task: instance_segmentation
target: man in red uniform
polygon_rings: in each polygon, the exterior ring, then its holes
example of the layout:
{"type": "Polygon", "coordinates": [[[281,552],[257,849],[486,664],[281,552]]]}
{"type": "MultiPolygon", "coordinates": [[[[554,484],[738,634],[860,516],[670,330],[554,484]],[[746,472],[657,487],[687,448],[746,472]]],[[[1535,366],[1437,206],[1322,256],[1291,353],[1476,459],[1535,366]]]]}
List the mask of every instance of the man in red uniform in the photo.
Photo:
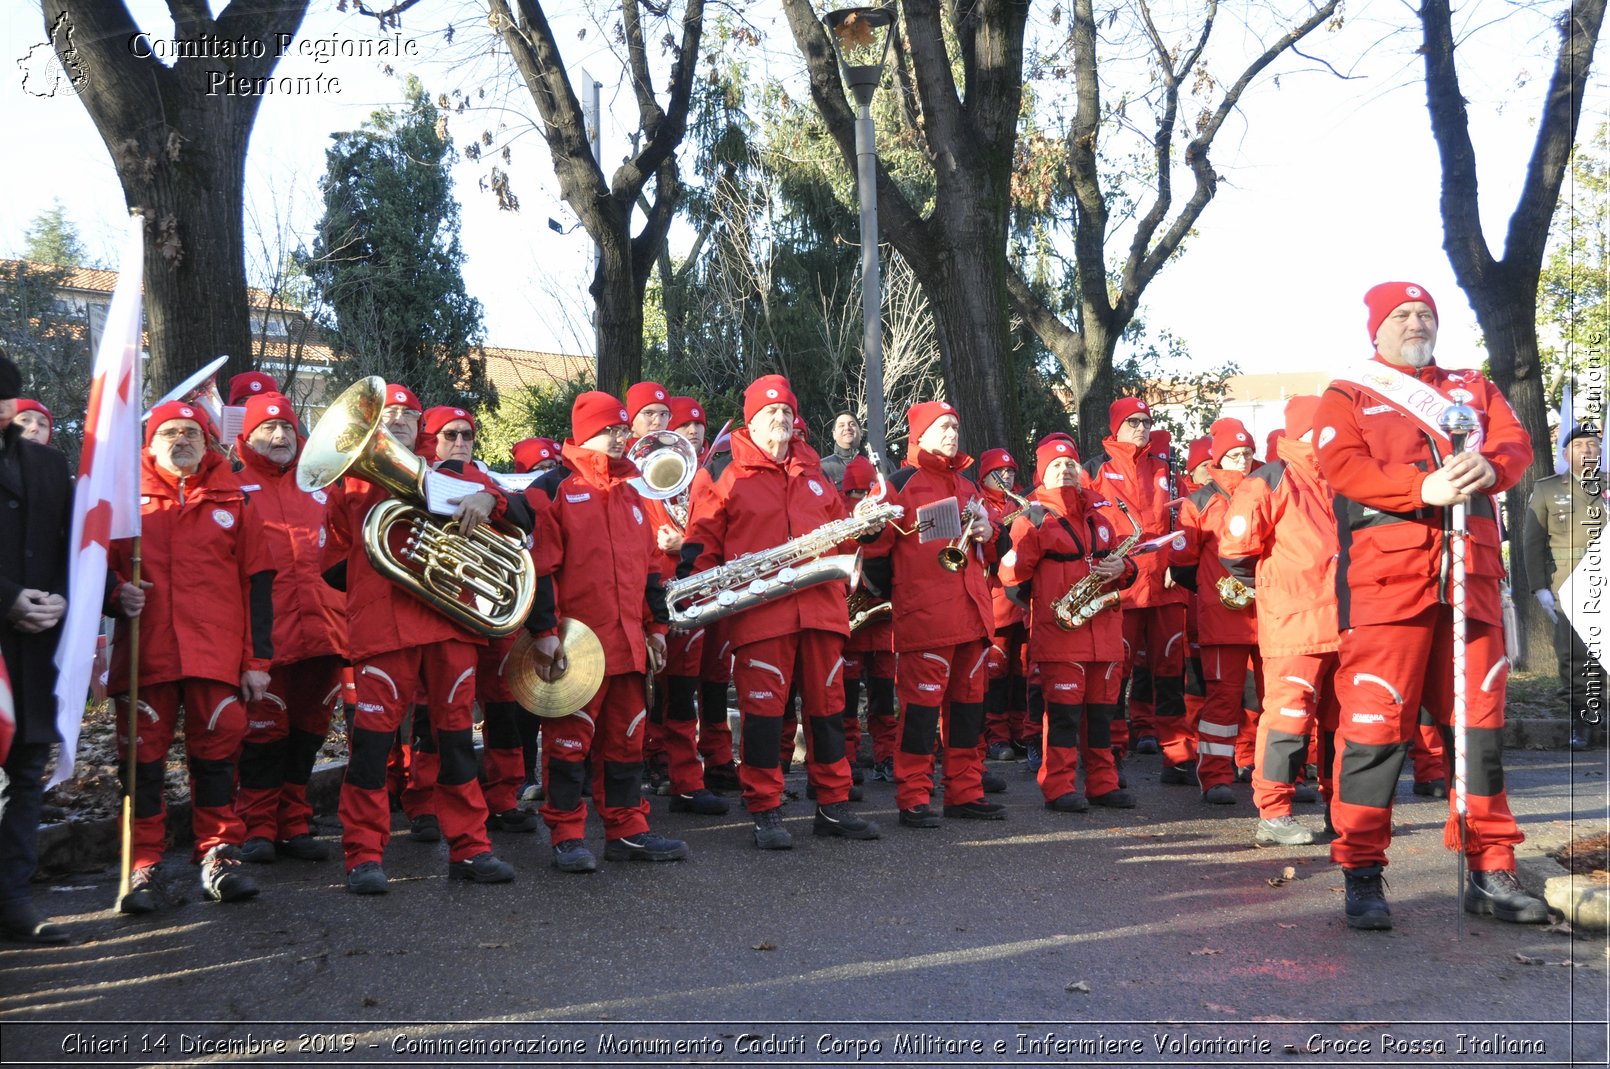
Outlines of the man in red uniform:
{"type": "MultiPolygon", "coordinates": [[[[1129,704],[1134,753],[1163,753],[1162,782],[1195,783],[1184,697],[1185,615],[1187,592],[1173,583],[1168,573],[1169,553],[1166,549],[1140,557],[1138,581],[1121,593],[1130,693],[1129,704]]],[[[1169,533],[1174,523],[1170,508],[1172,483],[1167,465],[1150,451],[1152,415],[1145,401],[1125,396],[1110,405],[1110,435],[1102,442],[1106,455],[1087,462],[1088,487],[1103,497],[1123,502],[1147,539],[1169,533]]],[[[1120,539],[1130,533],[1127,524],[1120,529],[1120,539]]]]}
{"type": "MultiPolygon", "coordinates": [[[[659,716],[660,743],[671,794],[671,811],[724,816],[730,809],[729,803],[706,787],[699,749],[700,716],[698,707],[699,669],[706,628],[667,635],[667,656],[655,694],[661,709],[651,711],[651,724],[659,716]]],[[[673,499],[642,501],[656,540],[656,570],[663,576],[674,576],[684,542],[684,532],[690,520],[689,496],[685,493],[673,499]]],[[[696,457],[702,449],[705,418],[702,405],[690,397],[672,397],[669,420],[673,430],[689,442],[696,457]]],[[[725,726],[724,701],[721,725],[725,726]]]]}
{"type": "Polygon", "coordinates": [[[1004,820],[1005,806],[983,800],[983,763],[978,745],[982,737],[989,642],[994,622],[985,567],[999,558],[995,526],[984,516],[978,489],[961,474],[974,460],[959,450],[959,418],[950,403],[937,401],[915,404],[908,412],[907,464],[892,476],[890,503],[904,507],[904,532],[890,524],[869,550],[869,556],[888,557],[897,655],[896,686],[900,701],[900,743],[894,761],[900,824],[915,828],[939,827],[940,819],[930,806],[936,737],[943,727],[944,816],[963,819],[1004,820]],[[963,531],[958,543],[967,564],[954,572],[939,562],[946,541],[920,541],[918,509],[948,499],[960,510],[963,531]]]}
{"type": "MultiPolygon", "coordinates": [[[[845,585],[828,581],[726,617],[726,637],[734,649],[734,682],[738,691],[743,758],[739,771],[745,805],[752,817],[754,842],[762,850],[789,849],[793,839],[781,822],[783,779],[779,755],[785,706],[797,688],[806,722],[806,769],[818,803],[813,821],[814,834],[864,840],[879,838],[879,827],[847,808],[852,782],[841,719],[844,711],[843,649],[848,630],[845,585]]],[[[789,384],[781,375],[766,375],[753,382],[744,393],[746,427],[731,434],[732,460],[709,491],[696,499],[678,572],[704,571],[747,553],[769,550],[845,516],[845,503],[821,470],[818,455],[794,434],[797,402],[789,384]]]]}
{"type": "Polygon", "coordinates": [[[1219,547],[1231,497],[1245,477],[1252,457],[1251,436],[1238,419],[1219,420],[1212,441],[1206,483],[1188,495],[1181,508],[1180,519],[1186,547],[1174,553],[1173,576],[1179,585],[1196,590],[1199,645],[1206,693],[1196,725],[1196,775],[1205,803],[1233,805],[1236,799],[1230,785],[1235,781],[1235,745],[1243,718],[1243,696],[1250,658],[1255,654],[1258,634],[1254,607],[1231,608],[1223,602],[1217,584],[1227,574],[1219,559],[1219,547]]]}
{"type": "Polygon", "coordinates": [[[671,395],[664,385],[650,381],[643,381],[630,386],[626,395],[626,408],[631,428],[631,441],[649,434],[669,429],[671,417],[671,395]]]}
{"type": "Polygon", "coordinates": [[[241,754],[236,811],[246,825],[241,860],[271,864],[279,853],[306,860],[324,860],[330,851],[311,834],[307,782],[341,696],[346,640],[345,607],[339,594],[322,581],[319,540],[327,496],[326,491],[303,492],[296,483],[296,466],[302,447],[289,400],[276,393],[258,393],[246,400],[242,432],[234,444],[239,466],[234,475],[237,486],[249,496],[263,543],[275,567],[274,660],[266,696],[248,707],[246,736],[241,754]]]}
{"type": "MultiPolygon", "coordinates": [[[[1445,371],[1432,360],[1438,325],[1435,303],[1422,286],[1388,281],[1365,294],[1374,357],[1327,387],[1315,418],[1319,466],[1333,490],[1339,541],[1339,727],[1331,859],[1344,867],[1347,889],[1346,920],[1355,929],[1388,929],[1392,924],[1383,884],[1396,783],[1422,704],[1440,726],[1450,723],[1453,700],[1453,603],[1461,598],[1466,616],[1466,742],[1469,755],[1464,850],[1469,869],[1464,908],[1514,922],[1543,922],[1547,907],[1520,887],[1515,875],[1514,846],[1523,840],[1504,791],[1501,748],[1507,669],[1501,619],[1502,562],[1494,495],[1515,485],[1532,458],[1531,443],[1506,400],[1478,371],[1445,371]],[[1465,589],[1452,589],[1449,529],[1451,505],[1468,504],[1465,589]],[[1480,428],[1457,452],[1438,422],[1448,406],[1457,402],[1476,410],[1480,428]]],[[[1444,835],[1449,847],[1458,845],[1458,821],[1451,814],[1444,835]]]]}
{"type": "Polygon", "coordinates": [[[268,688],[274,626],[274,562],[263,546],[260,526],[222,456],[206,447],[211,423],[201,409],[180,401],[158,405],[148,421],[142,465],[141,575],[138,587],[132,581],[132,544],[126,540],[113,543],[109,565],[119,582],[108,599],[108,611],[118,619],[108,680],[117,702],[120,758],[136,747],[135,783],[124,786],[134,800],[131,885],[119,906],[124,912],[145,913],[158,908],[154,875],[165,844],[164,766],[182,705],[192,798],[192,825],[203,894],[216,901],[244,900],[259,893],[256,883],[241,871],[239,851],[246,829],[233,807],[237,756],[246,733],[248,702],[261,701],[268,688]],[[130,666],[130,619],[140,617],[138,738],[127,739],[130,666]]]}
{"type": "Polygon", "coordinates": [[[253,397],[270,394],[281,395],[281,390],[273,377],[258,371],[240,373],[231,378],[227,396],[229,406],[243,406],[253,397]]]}
{"type": "MultiPolygon", "coordinates": [[[[988,579],[994,618],[989,682],[986,687],[984,739],[987,759],[1001,761],[1017,760],[1020,748],[1027,751],[1025,719],[1026,685],[1023,654],[1026,612],[1008,597],[998,573],[992,568],[988,579]]],[[[979,463],[980,480],[987,518],[999,528],[1006,516],[1018,511],[1018,505],[1005,491],[1016,491],[1017,463],[1006,449],[987,449],[979,463]]]]}
{"type": "MultiPolygon", "coordinates": [[[[364,549],[363,527],[370,510],[389,498],[386,488],[349,475],[329,491],[323,560],[327,582],[346,591],[350,652],[355,668],[357,702],[350,738],[350,755],[339,804],[349,893],[385,894],[389,882],[380,862],[390,838],[391,819],[386,791],[386,764],[393,736],[423,685],[439,768],[431,797],[440,831],[449,843],[448,877],[483,883],[512,881],[514,868],[493,853],[486,835],[487,806],[477,778],[472,733],[474,687],[478,650],[486,640],[420,600],[376,570],[364,549]]],[[[507,502],[473,466],[457,476],[486,488],[462,498],[453,519],[463,533],[507,511],[507,502]]],[[[421,412],[412,390],[388,384],[382,418],[386,431],[411,450],[417,443],[421,412]]]]}
{"type": "Polygon", "coordinates": [[[1116,591],[1139,573],[1134,561],[1112,555],[1120,539],[1101,510],[1102,498],[1082,488],[1077,449],[1070,440],[1045,441],[1037,451],[1036,488],[1030,511],[1016,518],[1011,527],[1012,548],[1001,561],[1001,578],[1010,597],[1028,609],[1029,660],[1039,667],[1045,710],[1038,778],[1047,808],[1060,812],[1085,812],[1091,803],[1114,808],[1134,807],[1132,795],[1119,787],[1117,766],[1111,749],[1110,726],[1120,694],[1123,653],[1121,610],[1116,604],[1071,631],[1059,626],[1053,606],[1079,582],[1092,574],[1116,591]],[[1076,789],[1077,762],[1083,756],[1087,796],[1076,789]]]}
{"type": "Polygon", "coordinates": [[[547,721],[542,731],[547,795],[540,814],[552,833],[554,865],[564,872],[583,873],[596,870],[596,859],[584,844],[586,806],[581,797],[587,762],[592,757],[592,795],[606,830],[605,860],[670,862],[688,857],[687,843],[655,834],[648,827],[649,806],[642,796],[645,682],[650,656],[664,662],[667,619],[652,530],[638,494],[629,482],[639,472],[624,456],[630,423],[625,407],[609,394],[589,390],[572,404],[572,436],[562,447],[569,475],[559,483],[550,506],[540,513],[535,552],[538,572],[545,580],[528,627],[539,635],[538,650],[550,663],[538,671],[551,678],[564,669],[554,607],[591,628],[603,646],[606,672],[600,689],[575,714],[547,721]]]}
{"type": "MultiPolygon", "coordinates": [[[[1334,735],[1337,710],[1334,681],[1339,643],[1336,619],[1336,527],[1330,489],[1320,473],[1313,443],[1313,420],[1320,398],[1302,395],[1289,399],[1285,407],[1286,433],[1276,442],[1277,457],[1244,479],[1233,493],[1218,550],[1225,571],[1255,591],[1264,696],[1259,722],[1252,786],[1260,817],[1253,837],[1258,845],[1303,845],[1313,842],[1314,834],[1292,815],[1296,779],[1304,772],[1311,732],[1318,728],[1324,740],[1334,735]]],[[[1321,756],[1329,756],[1332,747],[1321,745],[1321,756]]]]}

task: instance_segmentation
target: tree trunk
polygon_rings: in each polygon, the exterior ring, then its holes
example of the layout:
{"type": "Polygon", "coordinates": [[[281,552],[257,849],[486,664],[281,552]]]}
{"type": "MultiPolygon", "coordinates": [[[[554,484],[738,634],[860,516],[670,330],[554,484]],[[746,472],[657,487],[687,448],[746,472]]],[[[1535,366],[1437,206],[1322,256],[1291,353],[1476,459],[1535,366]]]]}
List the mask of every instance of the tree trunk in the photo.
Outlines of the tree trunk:
{"type": "Polygon", "coordinates": [[[597,352],[597,389],[623,399],[626,389],[641,377],[644,319],[643,306],[644,286],[637,281],[640,272],[632,257],[633,244],[620,233],[601,247],[599,261],[590,291],[595,299],[597,352]]]}
{"type": "Polygon", "coordinates": [[[276,35],[296,33],[309,0],[263,0],[247,12],[233,3],[214,20],[202,6],[171,0],[176,38],[190,40],[208,33],[225,40],[259,42],[263,55],[226,60],[183,58],[170,68],[155,59],[138,57],[128,43],[139,31],[123,3],[100,0],[44,0],[43,11],[47,33],[61,25],[72,33],[55,32],[58,54],[68,41],[85,76],[79,95],[113,157],[128,208],[146,219],[145,301],[151,358],[147,376],[155,397],[219,354],[231,357],[219,378],[250,369],[251,329],[245,267],[243,190],[245,157],[260,98],[259,94],[227,91],[270,76],[277,62],[276,35]]]}
{"type": "MultiPolygon", "coordinates": [[[[1009,344],[1003,259],[975,254],[962,256],[953,251],[916,270],[934,315],[936,336],[944,370],[947,396],[960,413],[962,450],[979,457],[985,449],[1021,441],[1016,402],[1007,379],[1009,344]]],[[[886,413],[886,425],[900,425],[905,413],[886,413]]]]}

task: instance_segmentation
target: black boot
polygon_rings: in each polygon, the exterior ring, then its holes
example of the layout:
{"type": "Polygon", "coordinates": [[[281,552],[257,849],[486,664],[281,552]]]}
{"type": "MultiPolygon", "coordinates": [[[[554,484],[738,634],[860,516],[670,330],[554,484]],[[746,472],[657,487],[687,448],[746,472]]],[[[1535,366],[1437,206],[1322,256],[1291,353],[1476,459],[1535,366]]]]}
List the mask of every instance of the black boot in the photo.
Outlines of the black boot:
{"type": "Polygon", "coordinates": [[[1382,865],[1344,869],[1346,888],[1345,912],[1348,926],[1362,930],[1390,930],[1392,926],[1390,910],[1385,895],[1385,884],[1382,865]]]}
{"type": "Polygon", "coordinates": [[[1520,885],[1513,869],[1486,871],[1474,870],[1469,873],[1464,899],[1464,908],[1471,913],[1492,915],[1503,921],[1514,923],[1546,923],[1549,910],[1543,901],[1530,895],[1520,885]]]}

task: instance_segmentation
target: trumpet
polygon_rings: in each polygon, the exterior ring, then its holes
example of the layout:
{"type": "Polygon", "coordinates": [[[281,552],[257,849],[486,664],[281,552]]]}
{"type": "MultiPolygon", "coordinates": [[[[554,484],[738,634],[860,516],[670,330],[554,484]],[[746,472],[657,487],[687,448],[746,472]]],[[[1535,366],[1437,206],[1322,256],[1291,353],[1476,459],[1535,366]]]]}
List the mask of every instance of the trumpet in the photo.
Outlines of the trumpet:
{"type": "Polygon", "coordinates": [[[976,520],[984,516],[983,504],[976,497],[960,512],[960,522],[961,532],[954,541],[948,544],[939,551],[939,563],[948,572],[957,573],[965,569],[970,555],[971,527],[976,520]]]}

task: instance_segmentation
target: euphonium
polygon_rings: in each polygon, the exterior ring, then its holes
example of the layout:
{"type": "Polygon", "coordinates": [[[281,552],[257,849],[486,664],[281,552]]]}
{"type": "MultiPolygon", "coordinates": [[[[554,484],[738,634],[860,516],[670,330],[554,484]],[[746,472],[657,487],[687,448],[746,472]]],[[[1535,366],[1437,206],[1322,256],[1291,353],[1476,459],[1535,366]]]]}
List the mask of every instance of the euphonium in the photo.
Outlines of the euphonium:
{"type": "Polygon", "coordinates": [[[849,621],[849,629],[852,633],[874,620],[886,615],[892,614],[892,601],[886,596],[875,594],[863,587],[851,592],[847,599],[847,609],[849,621]]]}
{"type": "Polygon", "coordinates": [[[899,519],[904,513],[902,506],[881,504],[887,488],[880,474],[878,493],[862,502],[855,515],[825,524],[810,532],[771,549],[745,554],[715,567],[665,584],[671,626],[690,631],[737,613],[827,582],[846,580],[853,591],[860,578],[861,552],[821,556],[846,540],[870,533],[886,522],[899,519]]]}
{"type": "Polygon", "coordinates": [[[455,532],[447,522],[423,509],[426,462],[400,443],[381,424],[386,382],[375,375],[354,383],[332,403],[314,427],[304,447],[297,474],[298,487],[309,493],[329,485],[349,473],[383,486],[398,498],[380,503],[369,511],[362,534],[365,553],[376,570],[417,598],[469,629],[493,637],[510,634],[522,624],[535,597],[536,577],[525,534],[504,521],[480,525],[468,537],[455,532]]]}
{"type": "Polygon", "coordinates": [[[1227,608],[1234,610],[1244,610],[1253,604],[1255,597],[1255,589],[1245,584],[1235,577],[1227,574],[1219,579],[1216,584],[1216,589],[1222,604],[1227,608]]]}
{"type": "MultiPolygon", "coordinates": [[[[1064,630],[1074,630],[1083,626],[1098,614],[1118,602],[1119,594],[1117,590],[1103,590],[1106,582],[1093,574],[1087,574],[1076,582],[1066,594],[1053,603],[1052,607],[1058,626],[1064,630]]],[[[1120,557],[1127,554],[1142,537],[1142,529],[1122,501],[1115,499],[1115,503],[1132,525],[1132,533],[1112,553],[1120,557]]]]}

